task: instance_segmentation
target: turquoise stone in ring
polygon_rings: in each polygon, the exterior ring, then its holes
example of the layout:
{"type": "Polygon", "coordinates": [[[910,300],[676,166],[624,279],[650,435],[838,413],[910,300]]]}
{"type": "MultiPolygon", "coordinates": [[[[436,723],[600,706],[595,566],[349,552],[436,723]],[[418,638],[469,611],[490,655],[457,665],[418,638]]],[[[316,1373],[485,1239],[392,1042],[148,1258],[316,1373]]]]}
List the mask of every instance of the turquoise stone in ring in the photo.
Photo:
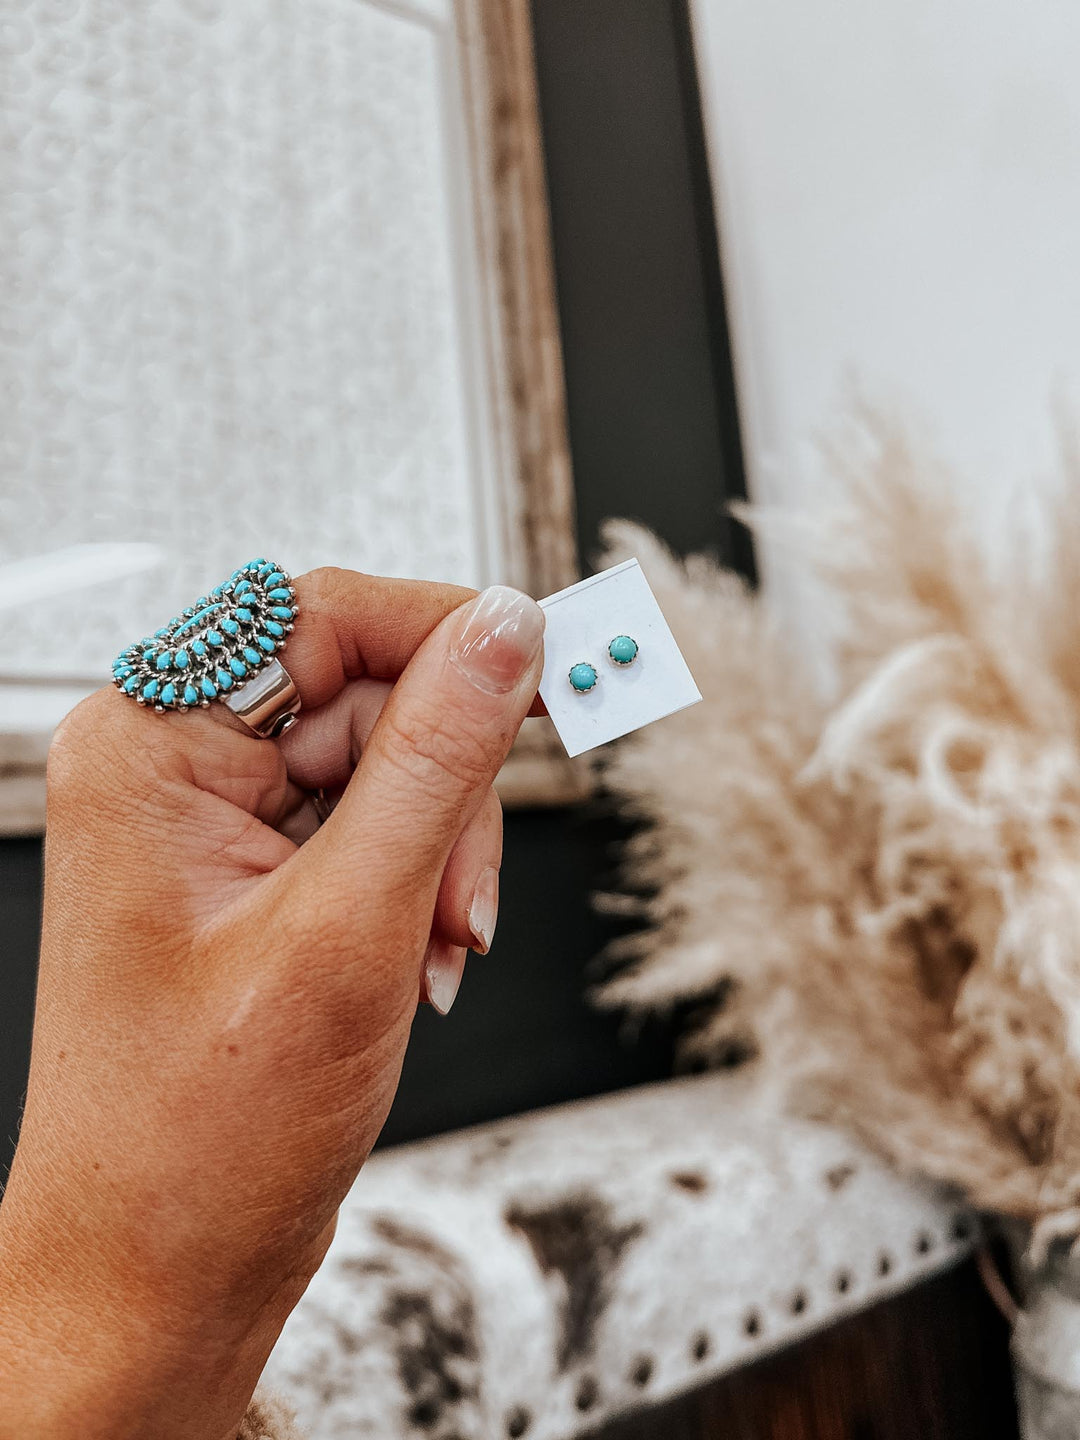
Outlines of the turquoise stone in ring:
{"type": "Polygon", "coordinates": [[[229,580],[198,599],[165,626],[124,650],[114,663],[112,673],[118,690],[158,713],[209,705],[213,699],[223,700],[226,691],[238,691],[268,666],[275,666],[277,657],[285,648],[298,612],[291,579],[279,565],[259,557],[233,573],[229,580]]]}
{"type": "Polygon", "coordinates": [[[625,635],[618,635],[609,642],[608,649],[608,654],[613,663],[621,667],[629,666],[637,658],[639,651],[638,643],[632,637],[625,635]]]}
{"type": "Polygon", "coordinates": [[[580,694],[586,694],[595,688],[598,680],[598,675],[594,666],[587,662],[579,662],[572,667],[569,672],[569,682],[574,691],[580,694]]]}

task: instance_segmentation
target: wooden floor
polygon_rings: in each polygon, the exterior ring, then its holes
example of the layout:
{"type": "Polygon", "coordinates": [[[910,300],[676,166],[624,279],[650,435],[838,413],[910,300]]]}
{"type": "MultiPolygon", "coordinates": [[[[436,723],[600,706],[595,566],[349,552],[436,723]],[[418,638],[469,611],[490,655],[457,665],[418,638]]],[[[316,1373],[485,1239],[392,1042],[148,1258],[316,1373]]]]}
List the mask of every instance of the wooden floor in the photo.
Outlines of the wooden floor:
{"type": "Polygon", "coordinates": [[[834,1327],[796,1347],[777,1354],[668,1405],[651,1409],[596,1432],[591,1440],[1014,1440],[1018,1433],[1012,1390],[1007,1328],[985,1293],[971,1263],[834,1327]]]}

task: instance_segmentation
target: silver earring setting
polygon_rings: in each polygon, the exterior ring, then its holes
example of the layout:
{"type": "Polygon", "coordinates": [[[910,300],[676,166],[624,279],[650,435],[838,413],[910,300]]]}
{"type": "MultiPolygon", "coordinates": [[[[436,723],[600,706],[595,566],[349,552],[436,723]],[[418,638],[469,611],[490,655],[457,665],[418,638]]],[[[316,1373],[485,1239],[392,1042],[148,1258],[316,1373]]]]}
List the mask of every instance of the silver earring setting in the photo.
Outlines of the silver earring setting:
{"type": "Polygon", "coordinates": [[[609,658],[613,664],[620,668],[625,668],[633,664],[639,655],[639,646],[637,641],[628,635],[617,635],[609,643],[607,651],[609,658]]]}
{"type": "MultiPolygon", "coordinates": [[[[624,669],[633,664],[638,657],[640,648],[637,641],[629,635],[617,635],[610,640],[607,649],[607,655],[612,664],[618,668],[624,669]]],[[[575,693],[582,695],[592,692],[600,681],[597,669],[591,662],[581,661],[572,666],[568,674],[569,684],[575,693]]]]}
{"type": "Polygon", "coordinates": [[[568,674],[569,683],[574,691],[579,694],[587,694],[595,688],[598,682],[598,673],[596,669],[591,663],[583,661],[575,664],[570,670],[568,674]]]}

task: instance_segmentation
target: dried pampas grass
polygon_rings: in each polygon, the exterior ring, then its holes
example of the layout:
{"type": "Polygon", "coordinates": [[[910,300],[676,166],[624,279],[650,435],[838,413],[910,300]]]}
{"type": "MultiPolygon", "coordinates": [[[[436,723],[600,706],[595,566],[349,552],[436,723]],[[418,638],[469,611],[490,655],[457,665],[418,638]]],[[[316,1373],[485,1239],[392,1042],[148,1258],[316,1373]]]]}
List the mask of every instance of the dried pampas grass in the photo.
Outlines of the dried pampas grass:
{"type": "Polygon", "coordinates": [[[1029,545],[1006,582],[992,575],[939,476],[919,469],[898,433],[878,425],[868,462],[843,476],[837,506],[805,535],[839,620],[835,695],[823,699],[761,599],[702,559],[679,565],[648,535],[623,523],[610,527],[611,559],[637,552],[705,696],[706,702],[617,746],[606,778],[630,811],[651,821],[629,844],[625,873],[643,899],[647,928],[619,942],[619,968],[597,995],[603,1005],[644,1012],[699,997],[707,1018],[687,1039],[688,1048],[714,1060],[749,1046],[764,1072],[803,1103],[846,1123],[900,1165],[963,1188],[977,1205],[1036,1223],[1036,1243],[1080,1232],[1080,506],[1061,502],[1042,554],[1029,545]]]}

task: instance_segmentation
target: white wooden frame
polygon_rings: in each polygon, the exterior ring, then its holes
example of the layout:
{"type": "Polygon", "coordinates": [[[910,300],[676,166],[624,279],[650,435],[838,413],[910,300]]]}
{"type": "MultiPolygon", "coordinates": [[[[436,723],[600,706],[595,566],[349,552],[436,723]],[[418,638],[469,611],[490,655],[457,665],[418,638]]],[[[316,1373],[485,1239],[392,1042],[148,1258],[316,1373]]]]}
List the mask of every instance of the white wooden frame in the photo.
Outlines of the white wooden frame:
{"type": "MultiPolygon", "coordinates": [[[[561,355],[555,306],[527,0],[355,0],[427,28],[437,43],[448,172],[468,180],[455,190],[453,223],[460,240],[453,283],[461,310],[480,321],[465,327],[461,362],[474,485],[487,578],[508,580],[540,596],[571,582],[577,574],[571,474],[565,432],[561,355]]],[[[99,681],[93,674],[20,675],[0,672],[0,833],[40,831],[44,822],[44,762],[50,734],[61,716],[99,681]]],[[[501,777],[500,789],[507,804],[560,804],[586,792],[585,772],[568,762],[546,721],[530,721],[501,777]]]]}

